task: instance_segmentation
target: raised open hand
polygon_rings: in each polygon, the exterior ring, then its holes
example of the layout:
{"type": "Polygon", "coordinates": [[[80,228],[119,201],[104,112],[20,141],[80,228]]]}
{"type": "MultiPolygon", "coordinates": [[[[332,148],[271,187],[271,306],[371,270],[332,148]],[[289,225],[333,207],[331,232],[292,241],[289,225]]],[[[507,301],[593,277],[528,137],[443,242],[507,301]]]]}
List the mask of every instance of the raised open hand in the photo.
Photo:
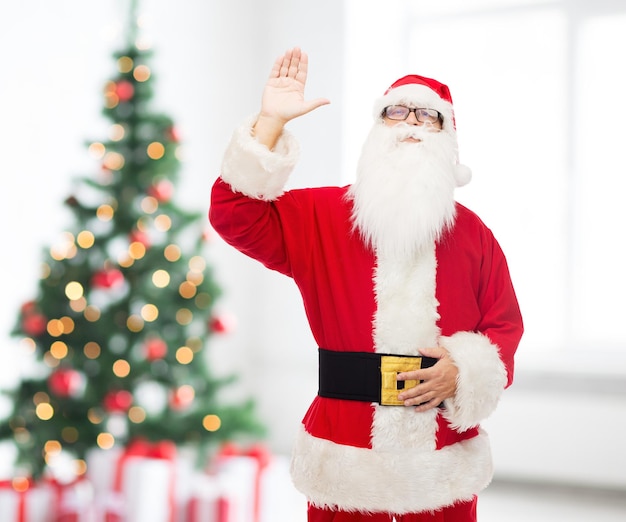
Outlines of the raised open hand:
{"type": "Polygon", "coordinates": [[[307,101],[304,97],[304,92],[308,71],[308,56],[297,46],[276,59],[263,92],[261,110],[255,128],[255,132],[259,140],[272,148],[284,125],[290,120],[307,113],[323,105],[330,103],[326,98],[319,98],[307,101]]]}

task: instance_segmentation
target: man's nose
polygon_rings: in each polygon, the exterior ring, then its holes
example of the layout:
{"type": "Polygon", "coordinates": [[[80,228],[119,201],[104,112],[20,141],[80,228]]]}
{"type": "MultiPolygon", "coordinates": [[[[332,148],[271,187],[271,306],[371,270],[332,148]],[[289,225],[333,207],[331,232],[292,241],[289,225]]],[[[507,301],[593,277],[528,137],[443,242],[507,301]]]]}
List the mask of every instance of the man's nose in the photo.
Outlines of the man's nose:
{"type": "Polygon", "coordinates": [[[421,125],[422,123],[418,121],[417,117],[414,111],[411,111],[408,116],[406,120],[405,120],[407,124],[414,125],[421,125]]]}

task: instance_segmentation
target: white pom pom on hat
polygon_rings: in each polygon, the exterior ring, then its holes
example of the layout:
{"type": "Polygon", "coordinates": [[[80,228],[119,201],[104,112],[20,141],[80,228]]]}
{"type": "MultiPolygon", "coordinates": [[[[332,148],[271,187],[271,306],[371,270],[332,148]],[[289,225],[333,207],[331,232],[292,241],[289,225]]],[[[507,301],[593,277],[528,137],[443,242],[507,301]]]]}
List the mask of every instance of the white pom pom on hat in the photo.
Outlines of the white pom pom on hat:
{"type": "MultiPolygon", "coordinates": [[[[440,112],[443,118],[442,130],[453,135],[456,143],[456,126],[450,89],[444,84],[436,80],[422,76],[412,74],[403,77],[394,82],[374,104],[374,118],[380,118],[384,108],[390,105],[404,104],[435,109],[440,112]]],[[[458,188],[467,184],[471,181],[472,174],[470,168],[459,163],[457,158],[455,177],[458,188]]]]}

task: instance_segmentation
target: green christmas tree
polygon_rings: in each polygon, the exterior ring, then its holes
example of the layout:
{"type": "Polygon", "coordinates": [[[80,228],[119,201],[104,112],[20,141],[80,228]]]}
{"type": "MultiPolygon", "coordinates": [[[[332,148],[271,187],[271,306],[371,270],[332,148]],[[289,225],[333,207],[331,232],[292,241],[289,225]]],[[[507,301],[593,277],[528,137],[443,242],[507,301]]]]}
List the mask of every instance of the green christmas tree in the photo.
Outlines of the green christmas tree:
{"type": "Polygon", "coordinates": [[[78,473],[85,472],[85,458],[89,449],[124,445],[135,438],[175,441],[178,445],[197,448],[200,462],[217,442],[259,436],[264,432],[250,401],[226,405],[219,393],[234,377],[217,377],[211,372],[206,353],[211,336],[224,329],[224,320],[213,313],[220,289],[203,254],[206,248],[205,214],[185,211],[173,201],[179,167],[177,130],[170,117],[151,111],[154,77],[150,65],[151,52],[137,44],[134,8],[128,42],[123,50],[114,54],[117,71],[104,87],[104,116],[111,122],[109,139],[87,146],[101,165],[98,175],[77,179],[76,191],[65,201],[76,223],[61,236],[63,240],[47,249],[36,298],[22,306],[13,332],[34,354],[36,371],[8,392],[14,408],[10,416],[0,422],[0,439],[14,441],[18,449],[17,470],[38,478],[58,453],[74,457],[78,473]]]}

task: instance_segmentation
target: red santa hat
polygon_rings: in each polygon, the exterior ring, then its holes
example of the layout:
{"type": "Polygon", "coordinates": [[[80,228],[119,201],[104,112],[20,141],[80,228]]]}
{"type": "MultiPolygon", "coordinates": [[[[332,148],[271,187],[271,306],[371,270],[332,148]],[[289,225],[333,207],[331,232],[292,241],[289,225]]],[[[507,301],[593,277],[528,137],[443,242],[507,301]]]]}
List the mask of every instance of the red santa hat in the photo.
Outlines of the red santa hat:
{"type": "MultiPolygon", "coordinates": [[[[429,108],[437,110],[443,116],[442,130],[452,135],[457,144],[456,125],[453,108],[452,99],[449,88],[437,80],[417,75],[408,75],[399,79],[389,87],[381,98],[377,99],[374,105],[374,116],[379,120],[385,107],[392,105],[407,105],[415,107],[429,108]]],[[[458,186],[466,185],[471,179],[471,170],[466,166],[459,163],[457,158],[455,176],[458,186]]]]}

